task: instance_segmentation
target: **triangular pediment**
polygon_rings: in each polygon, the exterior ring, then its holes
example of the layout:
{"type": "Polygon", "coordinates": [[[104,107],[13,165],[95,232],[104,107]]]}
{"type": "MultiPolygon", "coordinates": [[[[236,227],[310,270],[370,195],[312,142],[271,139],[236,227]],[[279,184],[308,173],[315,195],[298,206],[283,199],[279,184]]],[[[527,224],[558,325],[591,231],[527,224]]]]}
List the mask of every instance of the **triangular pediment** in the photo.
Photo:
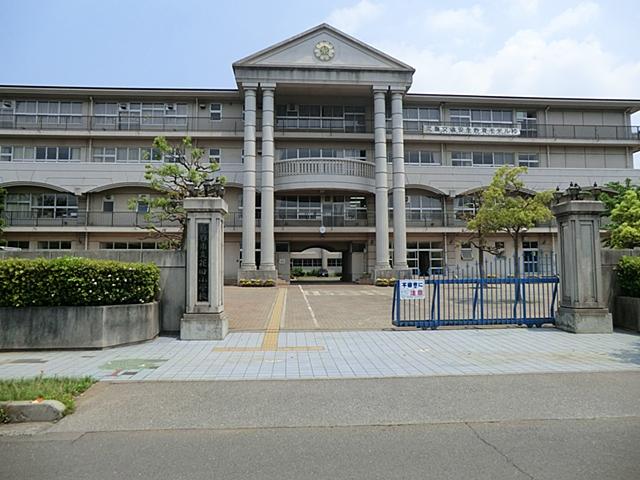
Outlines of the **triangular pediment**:
{"type": "Polygon", "coordinates": [[[408,65],[326,24],[322,24],[309,30],[240,60],[233,64],[234,68],[244,67],[255,68],[295,68],[394,71],[414,73],[414,69],[408,65]]]}

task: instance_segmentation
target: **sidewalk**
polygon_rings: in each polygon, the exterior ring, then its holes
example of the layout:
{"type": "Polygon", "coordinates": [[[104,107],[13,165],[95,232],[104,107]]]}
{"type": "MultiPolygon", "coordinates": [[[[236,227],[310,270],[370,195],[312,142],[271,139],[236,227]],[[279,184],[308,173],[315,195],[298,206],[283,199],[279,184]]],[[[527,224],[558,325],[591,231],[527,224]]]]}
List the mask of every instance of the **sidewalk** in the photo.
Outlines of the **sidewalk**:
{"type": "Polygon", "coordinates": [[[617,333],[606,335],[575,335],[550,328],[540,329],[507,328],[482,330],[309,332],[230,333],[224,341],[182,341],[169,337],[163,337],[141,344],[98,351],[0,352],[0,378],[17,378],[40,375],[74,376],[89,375],[105,381],[176,380],[237,380],[358,378],[466,375],[561,372],[607,372],[640,371],[640,335],[617,333]]]}

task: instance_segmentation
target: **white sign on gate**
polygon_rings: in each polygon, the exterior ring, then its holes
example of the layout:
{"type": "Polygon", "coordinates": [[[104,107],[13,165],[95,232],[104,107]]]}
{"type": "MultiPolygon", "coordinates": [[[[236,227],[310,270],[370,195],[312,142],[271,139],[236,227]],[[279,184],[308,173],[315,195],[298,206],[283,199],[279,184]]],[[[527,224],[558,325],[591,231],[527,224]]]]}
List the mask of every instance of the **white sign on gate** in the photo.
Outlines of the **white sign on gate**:
{"type": "Polygon", "coordinates": [[[400,286],[400,300],[420,300],[425,298],[425,280],[400,280],[399,284],[400,286]]]}

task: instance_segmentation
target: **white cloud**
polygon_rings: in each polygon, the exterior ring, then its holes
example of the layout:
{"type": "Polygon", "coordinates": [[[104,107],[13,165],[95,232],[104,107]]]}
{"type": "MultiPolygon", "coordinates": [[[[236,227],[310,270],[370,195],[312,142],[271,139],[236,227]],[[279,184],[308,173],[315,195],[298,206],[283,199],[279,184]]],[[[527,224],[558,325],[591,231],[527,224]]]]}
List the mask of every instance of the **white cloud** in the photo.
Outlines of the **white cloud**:
{"type": "Polygon", "coordinates": [[[353,33],[357,32],[361,27],[377,19],[381,14],[383,9],[381,5],[372,2],[368,0],[363,0],[350,7],[346,7],[333,10],[327,19],[327,22],[338,29],[353,33]]]}
{"type": "Polygon", "coordinates": [[[428,15],[427,20],[428,26],[432,28],[450,33],[455,32],[466,32],[482,30],[488,29],[483,18],[483,11],[480,6],[476,5],[469,8],[452,9],[442,10],[428,15]]]}
{"type": "Polygon", "coordinates": [[[562,33],[573,28],[583,26],[598,16],[600,10],[598,4],[591,2],[586,2],[577,5],[576,7],[569,8],[551,20],[545,29],[546,34],[562,33]]]}
{"type": "Polygon", "coordinates": [[[539,0],[508,0],[508,6],[511,11],[515,14],[519,14],[532,15],[537,13],[539,8],[540,3],[539,0]]]}

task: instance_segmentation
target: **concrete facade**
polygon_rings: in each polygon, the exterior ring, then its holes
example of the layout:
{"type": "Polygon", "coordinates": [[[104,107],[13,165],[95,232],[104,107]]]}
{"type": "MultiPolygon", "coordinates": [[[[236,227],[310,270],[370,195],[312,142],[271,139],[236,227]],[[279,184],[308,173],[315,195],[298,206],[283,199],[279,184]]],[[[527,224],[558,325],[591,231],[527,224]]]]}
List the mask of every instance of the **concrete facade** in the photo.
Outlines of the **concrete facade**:
{"type": "MultiPolygon", "coordinates": [[[[448,265],[471,261],[461,252],[469,237],[459,216],[466,207],[464,196],[488,184],[497,166],[506,164],[530,166],[524,180],[531,190],[566,188],[571,181],[584,185],[640,178],[633,166],[633,153],[640,150],[639,128],[631,125],[630,115],[640,109],[639,100],[626,100],[409,94],[413,68],[327,25],[321,25],[234,63],[238,89],[136,89],[0,86],[0,185],[8,190],[6,238],[12,246],[32,250],[153,250],[162,244],[145,229],[144,213],[128,209],[138,195],[153,195],[144,179],[144,163],[164,161],[150,150],[154,136],[163,135],[173,142],[189,134],[208,160],[220,162],[220,173],[227,177],[224,262],[224,281],[235,284],[239,277],[289,278],[292,260],[308,258],[307,249],[339,256],[343,280],[413,273],[436,273],[448,265]]],[[[541,254],[552,252],[557,241],[555,225],[539,225],[522,237],[528,248],[541,254]]],[[[504,244],[505,254],[512,249],[509,238],[498,234],[490,241],[504,244]]],[[[177,225],[167,224],[160,227],[173,232],[177,225]]]]}

